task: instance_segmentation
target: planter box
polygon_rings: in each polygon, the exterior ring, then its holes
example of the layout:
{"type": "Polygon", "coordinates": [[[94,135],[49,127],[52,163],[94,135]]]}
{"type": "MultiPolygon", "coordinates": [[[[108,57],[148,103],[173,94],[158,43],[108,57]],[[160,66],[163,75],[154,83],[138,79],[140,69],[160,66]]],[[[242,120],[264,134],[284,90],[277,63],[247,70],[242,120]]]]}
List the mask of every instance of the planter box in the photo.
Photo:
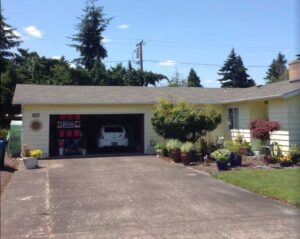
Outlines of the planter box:
{"type": "Polygon", "coordinates": [[[293,162],[292,161],[289,161],[285,162],[281,162],[280,165],[282,167],[289,167],[293,165],[293,162]]]}
{"type": "Polygon", "coordinates": [[[171,153],[171,157],[175,163],[180,163],[181,161],[181,154],[179,150],[173,150],[171,153]]]}
{"type": "Polygon", "coordinates": [[[228,170],[228,161],[216,161],[217,167],[219,170],[223,171],[224,170],[228,170]]]}
{"type": "Polygon", "coordinates": [[[185,166],[188,166],[190,164],[191,160],[191,155],[192,157],[191,153],[181,153],[181,160],[185,166]]]}
{"type": "Polygon", "coordinates": [[[23,160],[24,165],[26,168],[27,169],[33,169],[38,167],[38,163],[37,158],[33,157],[24,157],[23,160]]]}
{"type": "Polygon", "coordinates": [[[237,154],[231,154],[230,157],[230,166],[233,167],[238,166],[242,166],[242,156],[237,154]]]}

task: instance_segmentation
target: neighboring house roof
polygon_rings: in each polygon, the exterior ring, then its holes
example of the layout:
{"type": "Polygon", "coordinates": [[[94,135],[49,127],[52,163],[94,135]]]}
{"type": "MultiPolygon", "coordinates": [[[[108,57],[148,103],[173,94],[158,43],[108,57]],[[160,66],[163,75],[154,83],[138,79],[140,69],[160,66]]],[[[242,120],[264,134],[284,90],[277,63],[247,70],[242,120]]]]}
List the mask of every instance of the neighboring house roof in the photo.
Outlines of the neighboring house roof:
{"type": "Polygon", "coordinates": [[[18,84],[15,91],[13,102],[15,104],[152,104],[157,103],[160,99],[165,98],[176,101],[182,99],[193,104],[220,104],[236,102],[284,97],[300,94],[300,82],[280,81],[282,82],[273,83],[262,86],[258,86],[247,88],[207,88],[185,87],[146,87],[124,86],[69,86],[47,85],[40,85],[18,84]]]}

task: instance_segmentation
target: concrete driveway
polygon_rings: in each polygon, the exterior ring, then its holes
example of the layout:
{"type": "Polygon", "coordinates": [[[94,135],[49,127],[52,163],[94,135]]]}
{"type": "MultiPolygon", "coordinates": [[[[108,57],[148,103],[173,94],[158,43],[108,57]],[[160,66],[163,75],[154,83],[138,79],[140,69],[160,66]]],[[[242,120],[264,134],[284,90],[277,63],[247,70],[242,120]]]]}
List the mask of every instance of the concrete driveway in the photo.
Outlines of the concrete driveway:
{"type": "Polygon", "coordinates": [[[65,238],[76,239],[83,238],[87,239],[94,238],[150,238],[281,238],[300,238],[300,230],[299,226],[300,210],[295,207],[266,198],[235,187],[179,165],[169,163],[151,156],[87,158],[42,161],[40,165],[45,168],[33,170],[20,169],[8,186],[1,199],[1,238],[53,238],[58,239],[65,238]]]}

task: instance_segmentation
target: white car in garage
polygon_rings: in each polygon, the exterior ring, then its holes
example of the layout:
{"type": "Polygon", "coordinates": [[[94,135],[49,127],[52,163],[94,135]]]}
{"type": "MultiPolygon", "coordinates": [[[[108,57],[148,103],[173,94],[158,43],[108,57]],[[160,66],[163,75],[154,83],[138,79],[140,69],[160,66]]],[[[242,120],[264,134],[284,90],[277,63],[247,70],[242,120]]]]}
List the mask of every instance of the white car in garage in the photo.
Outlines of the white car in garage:
{"type": "Polygon", "coordinates": [[[128,140],[125,128],[123,126],[119,125],[104,125],[106,126],[102,126],[99,133],[98,142],[97,141],[98,148],[108,147],[112,147],[119,146],[128,147],[128,140]]]}

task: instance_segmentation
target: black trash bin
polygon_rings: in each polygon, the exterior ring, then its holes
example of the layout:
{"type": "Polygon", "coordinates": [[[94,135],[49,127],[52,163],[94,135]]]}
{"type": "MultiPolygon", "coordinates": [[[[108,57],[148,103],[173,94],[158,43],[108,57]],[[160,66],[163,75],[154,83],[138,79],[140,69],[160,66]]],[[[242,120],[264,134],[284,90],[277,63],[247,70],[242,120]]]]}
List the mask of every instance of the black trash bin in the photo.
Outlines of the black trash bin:
{"type": "Polygon", "coordinates": [[[7,142],[4,140],[0,140],[0,168],[4,168],[4,164],[5,154],[6,146],[7,142]]]}

